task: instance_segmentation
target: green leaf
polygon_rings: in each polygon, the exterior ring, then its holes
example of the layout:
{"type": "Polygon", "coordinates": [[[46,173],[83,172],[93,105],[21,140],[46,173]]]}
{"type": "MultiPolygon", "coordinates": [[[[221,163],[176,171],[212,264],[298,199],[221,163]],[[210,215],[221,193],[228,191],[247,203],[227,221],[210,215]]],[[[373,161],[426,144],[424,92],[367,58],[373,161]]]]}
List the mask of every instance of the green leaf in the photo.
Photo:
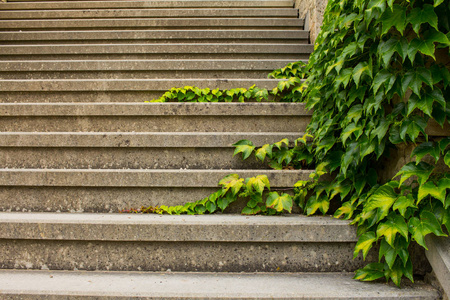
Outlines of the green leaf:
{"type": "Polygon", "coordinates": [[[381,239],[379,254],[379,260],[380,262],[383,256],[385,257],[385,260],[389,267],[390,269],[394,265],[397,255],[397,253],[393,247],[392,247],[383,239],[382,241],[381,239]]]}
{"type": "Polygon", "coordinates": [[[266,207],[274,209],[278,212],[280,212],[284,210],[288,211],[290,213],[292,209],[293,204],[292,197],[288,194],[284,193],[280,196],[277,192],[270,192],[266,200],[266,207]]]}
{"type": "Polygon", "coordinates": [[[426,244],[424,239],[427,234],[433,233],[438,236],[447,236],[442,231],[441,226],[439,222],[436,218],[434,214],[428,211],[422,211],[420,215],[420,219],[416,217],[411,218],[408,223],[409,231],[412,235],[412,237],[416,242],[427,250],[426,244]]]}
{"type": "Polygon", "coordinates": [[[400,178],[399,186],[401,186],[404,181],[413,176],[417,176],[418,178],[419,184],[422,185],[427,181],[432,172],[434,168],[435,167],[425,162],[421,162],[416,165],[414,162],[410,162],[401,168],[401,169],[394,177],[401,175],[401,180],[400,178]]]}
{"type": "MultiPolygon", "coordinates": [[[[362,130],[362,126],[358,126],[354,123],[350,123],[342,132],[341,137],[342,143],[345,145],[346,140],[355,132],[357,132],[362,130]]],[[[357,135],[359,135],[358,133],[357,135]]]]}
{"type": "Polygon", "coordinates": [[[251,193],[254,191],[259,194],[260,194],[261,196],[264,191],[265,187],[267,187],[269,191],[270,189],[270,184],[267,176],[265,175],[257,175],[256,177],[248,178],[246,184],[247,191],[251,193]]]}
{"type": "Polygon", "coordinates": [[[372,87],[374,94],[375,95],[381,86],[381,85],[385,85],[389,82],[396,79],[396,76],[385,69],[382,69],[381,71],[376,74],[372,84],[372,87]]]}
{"type": "Polygon", "coordinates": [[[416,147],[414,149],[411,154],[411,158],[415,156],[416,158],[416,164],[420,162],[424,156],[428,155],[432,156],[435,160],[435,163],[437,163],[440,157],[440,151],[439,146],[437,143],[436,145],[432,142],[424,142],[426,143],[422,143],[416,147]]]}
{"type": "Polygon", "coordinates": [[[438,188],[433,182],[429,181],[424,184],[419,186],[418,194],[418,198],[417,205],[423,199],[427,196],[431,196],[439,200],[444,204],[445,202],[446,191],[446,187],[444,183],[442,188],[438,188]]]}
{"type": "Polygon", "coordinates": [[[417,52],[420,51],[422,54],[427,55],[435,59],[434,53],[435,51],[435,46],[432,40],[423,40],[415,38],[410,43],[408,49],[408,57],[412,63],[414,62],[415,58],[417,52]]]}
{"type": "Polygon", "coordinates": [[[238,198],[234,196],[230,193],[227,193],[225,197],[222,197],[217,200],[217,206],[223,211],[233,202],[238,198]]]}
{"type": "Polygon", "coordinates": [[[392,10],[386,10],[381,17],[380,20],[382,23],[382,29],[383,27],[381,34],[382,35],[386,34],[389,30],[390,28],[395,27],[403,36],[403,32],[406,26],[406,8],[401,6],[397,4],[394,4],[392,10]]]}
{"type": "Polygon", "coordinates": [[[384,264],[380,263],[371,263],[362,268],[357,270],[355,273],[354,279],[362,281],[372,281],[380,278],[384,276],[385,275],[384,268],[384,264]]]}
{"type": "Polygon", "coordinates": [[[232,145],[235,146],[235,150],[233,154],[233,158],[236,154],[241,153],[242,153],[243,160],[247,159],[251,154],[255,148],[255,147],[251,141],[247,140],[241,140],[236,143],[232,145]]]}
{"type": "Polygon", "coordinates": [[[307,210],[306,208],[307,215],[311,215],[315,213],[318,209],[319,210],[324,214],[328,212],[330,202],[326,195],[320,195],[318,198],[317,195],[314,195],[309,198],[307,203],[306,206],[307,210]]]}
{"type": "Polygon", "coordinates": [[[367,232],[359,237],[356,245],[354,251],[353,258],[355,259],[358,255],[361,250],[363,253],[363,259],[365,260],[367,255],[369,251],[372,247],[373,243],[377,241],[377,238],[375,232],[367,232]]]}
{"type": "Polygon", "coordinates": [[[367,203],[363,210],[365,212],[373,210],[378,209],[379,213],[378,220],[382,220],[388,214],[391,207],[397,199],[398,195],[397,195],[392,187],[386,184],[377,189],[372,195],[368,198],[367,203]]]}
{"type": "Polygon", "coordinates": [[[206,209],[207,209],[209,213],[212,213],[216,211],[217,207],[215,203],[210,201],[211,202],[207,202],[206,205],[206,209]]]}
{"type": "Polygon", "coordinates": [[[335,218],[340,218],[343,214],[345,219],[347,220],[351,218],[356,208],[356,205],[351,203],[352,202],[348,201],[344,203],[343,203],[341,207],[337,209],[334,215],[335,218]]]}
{"type": "Polygon", "coordinates": [[[366,75],[372,78],[372,70],[370,65],[366,62],[360,62],[353,70],[353,74],[352,76],[355,83],[358,88],[360,80],[360,79],[362,75],[366,75]]]}
{"type": "Polygon", "coordinates": [[[231,189],[233,197],[234,196],[239,192],[244,183],[244,179],[239,177],[237,174],[230,174],[225,177],[219,181],[219,185],[222,185],[222,196],[226,194],[229,189],[231,189]]]}
{"type": "Polygon", "coordinates": [[[433,79],[430,70],[429,70],[425,68],[418,68],[414,71],[408,71],[403,78],[402,83],[402,87],[403,93],[405,93],[408,87],[420,98],[421,96],[420,90],[422,89],[422,84],[425,83],[430,86],[434,85],[433,84],[433,79]]]}
{"type": "Polygon", "coordinates": [[[437,30],[438,30],[438,18],[436,14],[432,5],[426,4],[425,4],[422,9],[419,7],[415,7],[410,13],[407,18],[407,22],[411,23],[412,26],[414,31],[419,35],[420,25],[424,23],[427,23],[437,30]]]}
{"type": "Polygon", "coordinates": [[[447,166],[450,167],[450,151],[449,151],[445,154],[444,159],[444,161],[447,166]]]}
{"type": "Polygon", "coordinates": [[[393,206],[393,211],[398,210],[403,217],[406,217],[406,210],[409,208],[417,208],[417,206],[415,204],[415,200],[411,194],[409,194],[405,196],[400,196],[395,202],[393,206]]]}
{"type": "Polygon", "coordinates": [[[264,161],[266,156],[267,155],[270,159],[272,156],[272,147],[274,146],[267,144],[264,145],[256,151],[255,155],[259,160],[264,161]]]}
{"type": "Polygon", "coordinates": [[[352,69],[348,68],[346,69],[344,69],[339,75],[335,77],[335,83],[334,88],[337,89],[339,88],[342,83],[344,86],[344,88],[346,88],[349,82],[352,77],[352,69]]]}
{"type": "Polygon", "coordinates": [[[399,233],[403,236],[408,240],[408,227],[403,217],[399,215],[396,215],[395,218],[390,218],[386,221],[379,224],[377,230],[377,238],[384,236],[385,240],[392,247],[394,247],[394,243],[395,239],[397,233],[399,233]]]}
{"type": "Polygon", "coordinates": [[[251,208],[247,206],[246,207],[245,206],[241,212],[241,214],[246,215],[255,215],[261,212],[261,208],[258,206],[251,208]]]}

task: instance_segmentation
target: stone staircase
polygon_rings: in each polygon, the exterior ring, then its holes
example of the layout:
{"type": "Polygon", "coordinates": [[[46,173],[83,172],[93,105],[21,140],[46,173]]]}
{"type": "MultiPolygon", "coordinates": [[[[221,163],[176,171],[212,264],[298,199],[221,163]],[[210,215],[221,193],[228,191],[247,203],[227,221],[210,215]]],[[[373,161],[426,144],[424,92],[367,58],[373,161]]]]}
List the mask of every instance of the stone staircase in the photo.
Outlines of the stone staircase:
{"type": "MultiPolygon", "coordinates": [[[[309,176],[310,170],[273,171],[251,159],[245,161],[233,156],[232,144],[241,139],[251,139],[256,146],[300,136],[311,116],[300,103],[143,103],[174,87],[192,86],[216,88],[250,87],[273,88],[278,82],[267,78],[267,73],[290,62],[307,59],[313,48],[292,1],[277,0],[219,1],[54,1],[11,0],[0,4],[0,231],[0,299],[283,299],[439,299],[438,291],[423,283],[401,289],[381,283],[360,283],[352,280],[352,271],[364,265],[361,257],[351,260],[357,232],[347,222],[326,217],[307,218],[300,215],[274,217],[238,215],[243,203],[235,203],[228,214],[205,216],[182,216],[118,214],[119,210],[132,207],[181,204],[202,198],[216,190],[218,181],[227,174],[237,173],[243,178],[267,173],[273,189],[284,189],[309,176]]],[[[367,260],[377,260],[374,254],[367,260]]]]}

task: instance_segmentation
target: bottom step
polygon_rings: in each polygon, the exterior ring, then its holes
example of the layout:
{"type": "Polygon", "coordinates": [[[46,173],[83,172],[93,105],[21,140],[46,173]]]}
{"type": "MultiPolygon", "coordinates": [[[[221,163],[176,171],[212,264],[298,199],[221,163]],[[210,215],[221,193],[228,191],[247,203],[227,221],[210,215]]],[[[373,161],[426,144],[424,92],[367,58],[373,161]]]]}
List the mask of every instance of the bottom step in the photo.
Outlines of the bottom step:
{"type": "Polygon", "coordinates": [[[382,283],[364,283],[352,280],[352,273],[237,273],[170,273],[115,272],[49,271],[38,271],[0,270],[0,295],[1,299],[116,299],[260,299],[392,299],[439,299],[439,293],[428,285],[420,283],[400,289],[396,287],[382,283]]]}

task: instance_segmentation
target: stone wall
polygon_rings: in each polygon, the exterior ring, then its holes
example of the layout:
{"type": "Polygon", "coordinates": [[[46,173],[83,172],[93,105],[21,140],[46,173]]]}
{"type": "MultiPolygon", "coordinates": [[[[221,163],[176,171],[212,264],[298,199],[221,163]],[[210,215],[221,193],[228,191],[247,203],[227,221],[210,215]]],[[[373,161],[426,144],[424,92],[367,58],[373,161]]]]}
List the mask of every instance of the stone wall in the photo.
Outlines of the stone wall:
{"type": "Polygon", "coordinates": [[[305,18],[306,22],[305,29],[310,31],[310,35],[311,43],[314,43],[319,32],[322,24],[324,11],[328,2],[327,0],[295,0],[295,7],[299,9],[300,18],[305,18]]]}

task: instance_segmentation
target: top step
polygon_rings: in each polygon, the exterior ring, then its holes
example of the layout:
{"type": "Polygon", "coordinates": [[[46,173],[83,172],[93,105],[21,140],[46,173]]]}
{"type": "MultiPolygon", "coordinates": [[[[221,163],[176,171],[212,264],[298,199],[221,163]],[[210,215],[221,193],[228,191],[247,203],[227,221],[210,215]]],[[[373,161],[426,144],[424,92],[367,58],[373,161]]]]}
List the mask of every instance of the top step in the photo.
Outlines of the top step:
{"type": "Polygon", "coordinates": [[[272,8],[286,7],[293,8],[293,1],[276,0],[242,1],[201,1],[197,0],[179,1],[52,1],[40,2],[32,0],[24,1],[9,0],[8,3],[0,3],[0,10],[13,10],[52,9],[78,9],[113,8],[131,8],[135,9],[150,8],[195,8],[214,7],[229,8],[236,7],[243,8],[274,7],[272,8]]]}

